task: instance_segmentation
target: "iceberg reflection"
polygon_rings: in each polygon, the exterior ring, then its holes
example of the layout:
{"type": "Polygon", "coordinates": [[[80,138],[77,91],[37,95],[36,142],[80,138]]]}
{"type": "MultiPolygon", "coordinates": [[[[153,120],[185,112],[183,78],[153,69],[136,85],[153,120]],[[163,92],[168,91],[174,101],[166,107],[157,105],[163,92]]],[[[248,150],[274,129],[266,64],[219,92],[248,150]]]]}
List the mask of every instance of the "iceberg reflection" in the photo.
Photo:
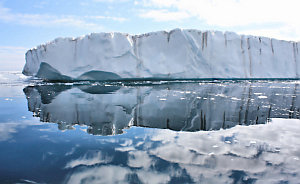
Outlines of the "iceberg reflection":
{"type": "Polygon", "coordinates": [[[43,122],[50,122],[57,123],[60,130],[71,129],[73,124],[88,125],[88,133],[96,135],[111,135],[123,133],[123,129],[133,126],[146,127],[184,131],[215,130],[229,128],[238,125],[262,124],[267,122],[271,118],[295,118],[299,119],[299,88],[297,82],[265,82],[261,81],[251,82],[243,81],[245,82],[222,82],[214,83],[208,82],[174,83],[139,85],[129,85],[129,83],[115,84],[94,83],[87,85],[80,84],[66,85],[58,84],[29,86],[23,89],[28,101],[28,109],[43,122]]]}
{"type": "Polygon", "coordinates": [[[181,183],[298,183],[300,170],[299,151],[300,146],[299,142],[300,120],[272,119],[272,123],[266,125],[248,126],[250,127],[237,126],[231,129],[208,132],[177,132],[160,129],[146,131],[145,134],[136,135],[130,139],[125,140],[114,136],[115,144],[110,144],[110,149],[114,149],[113,154],[109,150],[101,149],[102,152],[96,151],[84,155],[68,162],[65,166],[75,169],[67,176],[66,183],[181,183]]]}

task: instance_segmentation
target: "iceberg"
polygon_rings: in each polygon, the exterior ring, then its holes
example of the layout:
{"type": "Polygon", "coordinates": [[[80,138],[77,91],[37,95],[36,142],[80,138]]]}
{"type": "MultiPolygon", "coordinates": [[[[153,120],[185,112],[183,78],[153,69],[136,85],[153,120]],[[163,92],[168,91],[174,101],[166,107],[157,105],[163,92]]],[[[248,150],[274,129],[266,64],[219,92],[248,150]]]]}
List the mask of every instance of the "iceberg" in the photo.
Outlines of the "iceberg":
{"type": "Polygon", "coordinates": [[[93,33],[86,36],[75,38],[58,38],[51,42],[39,46],[30,50],[26,54],[26,63],[23,70],[23,74],[30,76],[35,76],[47,80],[69,81],[80,80],[121,80],[176,79],[270,79],[274,78],[279,79],[298,79],[300,72],[300,65],[299,42],[286,41],[254,36],[239,35],[232,32],[204,31],[185,29],[175,29],[168,32],[164,31],[153,32],[139,35],[132,35],[124,33],[93,33]]]}

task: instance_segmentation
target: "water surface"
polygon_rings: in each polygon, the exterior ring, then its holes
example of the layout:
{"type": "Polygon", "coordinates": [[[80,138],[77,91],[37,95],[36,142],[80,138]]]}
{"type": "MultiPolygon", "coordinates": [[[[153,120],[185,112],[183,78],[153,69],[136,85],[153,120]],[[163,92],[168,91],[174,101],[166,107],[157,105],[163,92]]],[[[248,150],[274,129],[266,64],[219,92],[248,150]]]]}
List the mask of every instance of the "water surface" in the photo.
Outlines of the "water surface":
{"type": "Polygon", "coordinates": [[[89,83],[48,83],[37,80],[24,79],[20,73],[1,73],[0,83],[0,183],[195,183],[299,183],[300,161],[299,81],[184,81],[89,83]]]}

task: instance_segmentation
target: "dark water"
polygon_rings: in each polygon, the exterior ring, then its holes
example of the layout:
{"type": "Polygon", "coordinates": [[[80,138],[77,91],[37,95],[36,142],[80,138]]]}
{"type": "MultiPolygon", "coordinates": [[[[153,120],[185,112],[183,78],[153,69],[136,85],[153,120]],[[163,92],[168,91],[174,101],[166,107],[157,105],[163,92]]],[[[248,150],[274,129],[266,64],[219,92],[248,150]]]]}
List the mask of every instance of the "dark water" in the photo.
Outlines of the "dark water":
{"type": "Polygon", "coordinates": [[[0,183],[152,183],[300,183],[300,161],[300,90],[299,81],[225,81],[153,82],[77,83],[48,83],[23,79],[19,73],[1,73],[0,80],[0,183]]]}

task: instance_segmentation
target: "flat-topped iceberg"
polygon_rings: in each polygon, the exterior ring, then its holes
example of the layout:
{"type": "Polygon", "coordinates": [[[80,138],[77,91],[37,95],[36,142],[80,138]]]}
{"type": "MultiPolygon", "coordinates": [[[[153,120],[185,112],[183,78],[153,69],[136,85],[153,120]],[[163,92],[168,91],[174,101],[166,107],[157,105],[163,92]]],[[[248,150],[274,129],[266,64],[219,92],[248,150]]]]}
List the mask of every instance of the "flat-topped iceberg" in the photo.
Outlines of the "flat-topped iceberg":
{"type": "Polygon", "coordinates": [[[30,50],[26,54],[26,63],[23,70],[23,74],[31,76],[36,76],[48,80],[60,80],[64,81],[73,80],[111,80],[134,79],[194,79],[215,78],[226,79],[285,78],[299,78],[300,70],[300,63],[299,42],[284,41],[262,37],[240,35],[230,32],[207,31],[175,29],[169,32],[161,31],[138,35],[132,35],[120,33],[93,33],[84,37],[74,38],[58,38],[51,42],[30,50]]]}

